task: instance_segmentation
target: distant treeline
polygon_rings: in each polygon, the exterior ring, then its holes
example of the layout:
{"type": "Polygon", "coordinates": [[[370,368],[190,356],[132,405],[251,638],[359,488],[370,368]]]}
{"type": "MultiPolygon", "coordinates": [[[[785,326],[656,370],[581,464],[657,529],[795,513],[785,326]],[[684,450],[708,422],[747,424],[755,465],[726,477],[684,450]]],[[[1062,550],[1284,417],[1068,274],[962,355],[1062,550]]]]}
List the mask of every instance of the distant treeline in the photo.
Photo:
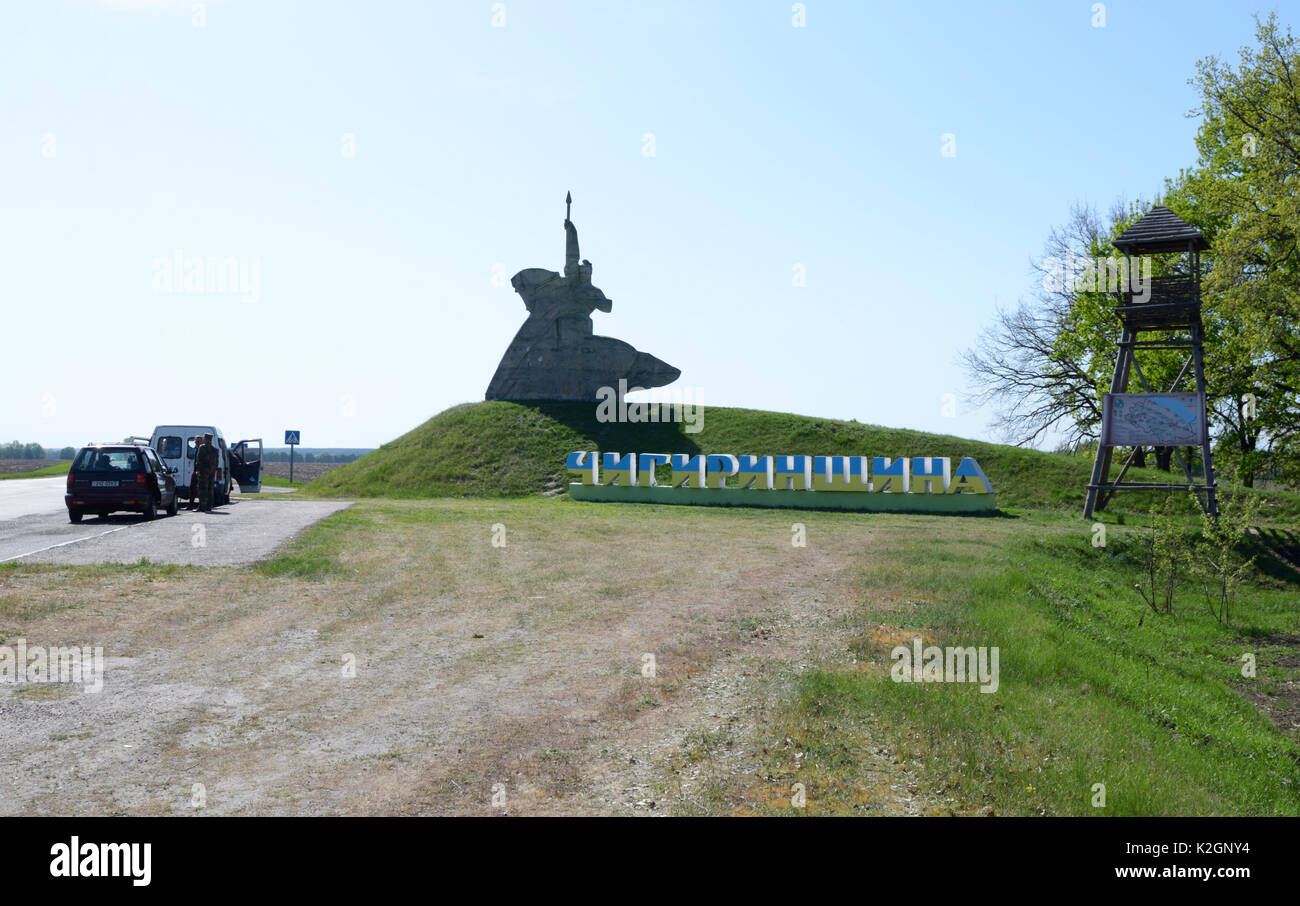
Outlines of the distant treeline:
{"type": "MultiPolygon", "coordinates": [[[[76,455],[78,449],[70,446],[59,450],[47,449],[36,443],[23,443],[15,440],[8,443],[0,444],[0,459],[24,459],[31,460],[54,459],[72,461],[76,455]]],[[[296,462],[337,463],[346,463],[351,462],[373,451],[366,449],[346,449],[337,451],[327,450],[299,450],[294,458],[296,462]]],[[[264,450],[263,460],[269,462],[289,462],[290,455],[288,449],[264,450]]]]}
{"type": "Polygon", "coordinates": [[[56,458],[64,460],[71,460],[75,457],[76,451],[73,447],[66,447],[56,453],[52,450],[48,451],[39,444],[35,443],[29,443],[25,444],[15,440],[8,443],[0,444],[0,459],[25,459],[38,460],[50,458],[56,458]]]}

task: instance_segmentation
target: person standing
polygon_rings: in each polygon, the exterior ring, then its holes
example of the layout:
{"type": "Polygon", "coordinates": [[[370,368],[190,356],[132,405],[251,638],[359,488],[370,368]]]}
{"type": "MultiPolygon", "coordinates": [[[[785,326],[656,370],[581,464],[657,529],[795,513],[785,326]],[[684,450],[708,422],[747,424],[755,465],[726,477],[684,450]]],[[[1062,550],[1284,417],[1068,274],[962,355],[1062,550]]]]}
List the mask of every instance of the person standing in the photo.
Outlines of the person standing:
{"type": "Polygon", "coordinates": [[[201,444],[196,447],[194,471],[198,476],[198,507],[203,512],[212,512],[212,506],[214,481],[219,459],[219,455],[214,443],[213,434],[204,434],[201,444]]]}
{"type": "MultiPolygon", "coordinates": [[[[198,470],[196,465],[192,465],[188,488],[188,502],[185,509],[192,510],[198,510],[198,495],[199,475],[198,470]]],[[[191,458],[197,463],[197,452],[203,443],[202,435],[192,438],[195,453],[191,458]]]]}

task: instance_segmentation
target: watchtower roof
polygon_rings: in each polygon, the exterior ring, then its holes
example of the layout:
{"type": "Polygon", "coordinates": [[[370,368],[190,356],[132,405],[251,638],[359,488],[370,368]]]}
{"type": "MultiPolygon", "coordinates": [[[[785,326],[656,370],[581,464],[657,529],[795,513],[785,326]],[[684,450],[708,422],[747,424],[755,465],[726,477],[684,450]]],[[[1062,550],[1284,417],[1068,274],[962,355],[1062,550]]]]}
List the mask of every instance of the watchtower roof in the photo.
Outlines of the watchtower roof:
{"type": "Polygon", "coordinates": [[[1154,254],[1185,251],[1190,243],[1195,250],[1202,251],[1209,249],[1209,244],[1200,231],[1183,220],[1165,206],[1154,206],[1147,214],[1111,243],[1114,247],[1130,255],[1154,254]]]}

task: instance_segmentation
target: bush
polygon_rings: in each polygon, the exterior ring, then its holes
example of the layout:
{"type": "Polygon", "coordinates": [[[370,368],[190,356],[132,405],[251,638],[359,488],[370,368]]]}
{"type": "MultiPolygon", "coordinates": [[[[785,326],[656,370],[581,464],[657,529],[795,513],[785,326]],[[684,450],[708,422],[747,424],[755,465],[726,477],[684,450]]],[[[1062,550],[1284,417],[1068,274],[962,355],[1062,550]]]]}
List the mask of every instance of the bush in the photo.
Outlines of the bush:
{"type": "Polygon", "coordinates": [[[1187,498],[1180,495],[1171,495],[1158,504],[1153,503],[1149,511],[1149,531],[1142,537],[1140,561],[1144,575],[1143,582],[1135,583],[1134,587],[1150,610],[1157,614],[1171,614],[1175,612],[1176,589],[1188,559],[1188,547],[1181,528],[1174,516],[1187,505],[1187,498]]]}
{"type": "Polygon", "coordinates": [[[1220,624],[1230,624],[1231,606],[1237,589],[1247,577],[1254,563],[1255,557],[1246,558],[1237,553],[1257,518],[1260,504],[1258,496],[1245,496],[1235,489],[1230,493],[1220,495],[1217,520],[1202,512],[1201,536],[1189,552],[1189,563],[1192,573],[1201,580],[1210,612],[1220,624]]]}

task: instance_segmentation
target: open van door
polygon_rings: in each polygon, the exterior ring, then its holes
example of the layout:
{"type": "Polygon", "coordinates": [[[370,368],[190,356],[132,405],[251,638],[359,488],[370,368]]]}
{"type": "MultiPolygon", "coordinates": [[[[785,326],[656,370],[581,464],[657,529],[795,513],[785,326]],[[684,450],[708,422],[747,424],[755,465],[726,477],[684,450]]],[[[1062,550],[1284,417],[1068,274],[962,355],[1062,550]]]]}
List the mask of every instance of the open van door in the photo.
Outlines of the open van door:
{"type": "Polygon", "coordinates": [[[238,441],[229,448],[231,477],[237,482],[242,493],[257,493],[261,490],[263,442],[261,438],[238,441]]]}

